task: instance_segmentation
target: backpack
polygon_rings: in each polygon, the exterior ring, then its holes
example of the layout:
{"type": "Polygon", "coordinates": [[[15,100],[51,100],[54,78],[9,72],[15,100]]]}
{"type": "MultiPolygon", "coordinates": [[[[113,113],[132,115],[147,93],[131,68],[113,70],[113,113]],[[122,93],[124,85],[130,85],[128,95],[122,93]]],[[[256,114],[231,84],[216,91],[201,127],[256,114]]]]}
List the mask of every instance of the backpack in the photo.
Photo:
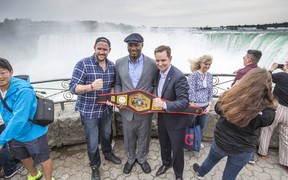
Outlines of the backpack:
{"type": "MultiPolygon", "coordinates": [[[[28,119],[28,121],[42,126],[46,126],[54,122],[54,102],[51,100],[42,98],[36,95],[37,101],[37,107],[36,112],[33,119],[28,119]]],[[[3,106],[10,112],[12,113],[12,109],[8,107],[2,96],[0,96],[3,106]]],[[[21,75],[17,76],[13,76],[27,81],[28,78],[30,78],[26,75],[21,75]]]]}

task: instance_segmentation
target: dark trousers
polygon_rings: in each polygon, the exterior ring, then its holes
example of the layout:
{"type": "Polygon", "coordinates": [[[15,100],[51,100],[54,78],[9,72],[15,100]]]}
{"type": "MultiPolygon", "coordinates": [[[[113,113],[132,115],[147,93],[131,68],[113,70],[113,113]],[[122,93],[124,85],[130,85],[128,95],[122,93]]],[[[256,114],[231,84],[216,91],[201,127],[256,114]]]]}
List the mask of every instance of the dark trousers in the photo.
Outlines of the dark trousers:
{"type": "Polygon", "coordinates": [[[0,151],[0,168],[2,167],[4,171],[5,175],[6,175],[10,174],[15,171],[16,167],[16,165],[15,161],[12,160],[12,157],[8,146],[6,145],[4,145],[2,149],[0,151]]]}
{"type": "MultiPolygon", "coordinates": [[[[7,144],[5,144],[0,151],[0,169],[4,168],[3,169],[5,174],[6,175],[10,174],[15,171],[16,167],[16,163],[17,162],[13,161],[10,150],[7,144]]],[[[5,128],[5,125],[3,124],[1,124],[0,127],[0,135],[5,128]]]]}
{"type": "Polygon", "coordinates": [[[182,178],[183,174],[184,166],[184,155],[183,148],[185,136],[185,133],[186,129],[174,130],[170,130],[166,128],[161,126],[161,124],[158,124],[159,141],[160,141],[161,152],[162,164],[166,166],[172,165],[174,171],[177,178],[182,178]],[[172,158],[171,155],[171,151],[172,153],[172,158]]]}

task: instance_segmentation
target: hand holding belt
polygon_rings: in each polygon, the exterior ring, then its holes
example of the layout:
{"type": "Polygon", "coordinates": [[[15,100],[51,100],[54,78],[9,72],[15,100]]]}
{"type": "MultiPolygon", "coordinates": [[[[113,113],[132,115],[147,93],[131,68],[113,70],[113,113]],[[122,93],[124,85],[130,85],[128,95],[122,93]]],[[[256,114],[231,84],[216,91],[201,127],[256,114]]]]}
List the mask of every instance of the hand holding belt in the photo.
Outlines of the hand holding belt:
{"type": "MultiPolygon", "coordinates": [[[[162,113],[183,114],[195,115],[197,116],[201,115],[203,110],[200,107],[196,106],[189,106],[185,111],[177,112],[166,112],[164,109],[160,108],[155,108],[154,105],[153,99],[158,97],[157,96],[146,91],[140,90],[132,90],[134,91],[129,91],[125,92],[117,93],[99,94],[97,98],[97,103],[104,104],[108,101],[117,106],[123,104],[123,108],[124,108],[130,111],[140,114],[145,114],[158,112],[162,113]]],[[[170,101],[163,99],[162,98],[163,101],[168,102],[170,101]]]]}

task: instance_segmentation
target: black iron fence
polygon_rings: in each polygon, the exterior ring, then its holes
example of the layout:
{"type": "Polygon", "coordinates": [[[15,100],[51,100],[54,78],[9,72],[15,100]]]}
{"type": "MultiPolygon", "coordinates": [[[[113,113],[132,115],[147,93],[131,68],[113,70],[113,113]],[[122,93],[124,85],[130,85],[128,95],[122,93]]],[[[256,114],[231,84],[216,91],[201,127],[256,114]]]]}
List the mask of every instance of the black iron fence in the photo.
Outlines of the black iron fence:
{"type": "MultiPolygon", "coordinates": [[[[52,99],[55,103],[56,104],[60,104],[62,109],[66,108],[65,107],[65,103],[68,102],[74,101],[76,100],[76,96],[72,94],[69,90],[69,84],[70,80],[69,78],[66,78],[62,79],[56,79],[41,81],[31,82],[31,83],[35,90],[37,94],[45,98],[47,98],[52,99]]],[[[213,74],[213,94],[214,98],[216,98],[225,91],[230,88],[234,78],[234,75],[228,74],[213,74]]],[[[184,74],[187,76],[190,74],[184,74]]]]}
{"type": "Polygon", "coordinates": [[[69,86],[70,78],[66,78],[62,79],[55,79],[40,81],[31,82],[32,86],[33,86],[36,93],[38,95],[44,98],[52,99],[53,100],[55,104],[59,104],[61,105],[61,109],[64,110],[66,101],[67,102],[72,102],[76,100],[76,96],[72,94],[69,90],[69,86]]]}

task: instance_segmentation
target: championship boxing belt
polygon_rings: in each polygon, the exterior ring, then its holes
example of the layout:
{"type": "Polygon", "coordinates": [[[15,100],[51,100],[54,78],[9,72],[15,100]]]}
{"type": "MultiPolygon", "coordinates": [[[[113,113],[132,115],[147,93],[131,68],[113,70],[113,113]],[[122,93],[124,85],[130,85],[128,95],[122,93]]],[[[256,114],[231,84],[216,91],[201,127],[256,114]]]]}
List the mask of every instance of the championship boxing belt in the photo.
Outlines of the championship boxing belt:
{"type": "MultiPolygon", "coordinates": [[[[145,91],[141,90],[133,90],[131,91],[117,93],[99,94],[97,98],[97,103],[104,104],[108,101],[115,105],[119,105],[124,104],[123,108],[124,108],[130,111],[140,114],[145,114],[158,112],[162,113],[183,114],[195,115],[197,116],[201,115],[203,110],[200,107],[196,106],[189,106],[185,111],[177,112],[167,112],[162,108],[158,108],[154,107],[154,103],[153,98],[159,98],[155,95],[145,91]]],[[[168,100],[162,99],[165,102],[169,102],[168,100]]]]}

